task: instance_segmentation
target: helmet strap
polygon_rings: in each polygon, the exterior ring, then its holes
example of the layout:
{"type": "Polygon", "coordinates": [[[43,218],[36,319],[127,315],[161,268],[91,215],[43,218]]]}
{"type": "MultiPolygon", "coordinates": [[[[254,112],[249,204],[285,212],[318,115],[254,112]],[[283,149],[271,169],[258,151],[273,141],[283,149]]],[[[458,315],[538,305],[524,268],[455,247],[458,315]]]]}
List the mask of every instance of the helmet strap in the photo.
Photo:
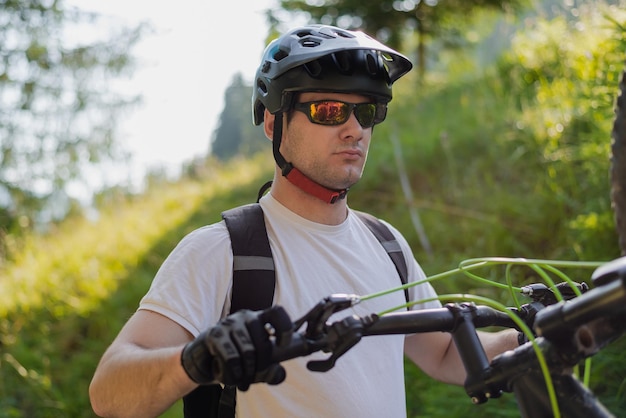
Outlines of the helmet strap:
{"type": "Polygon", "coordinates": [[[280,147],[282,139],[283,112],[278,112],[275,116],[273,136],[273,152],[274,158],[277,164],[281,169],[282,175],[287,178],[290,182],[303,191],[327,203],[332,204],[340,200],[345,198],[349,189],[348,188],[339,190],[327,188],[312,180],[306,176],[289,162],[287,162],[280,152],[280,147]]]}

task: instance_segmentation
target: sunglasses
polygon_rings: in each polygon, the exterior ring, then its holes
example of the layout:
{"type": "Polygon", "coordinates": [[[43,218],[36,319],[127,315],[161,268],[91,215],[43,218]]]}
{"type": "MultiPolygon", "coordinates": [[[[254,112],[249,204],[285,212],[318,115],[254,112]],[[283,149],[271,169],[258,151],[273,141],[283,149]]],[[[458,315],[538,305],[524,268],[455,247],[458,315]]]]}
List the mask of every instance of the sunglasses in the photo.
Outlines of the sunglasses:
{"type": "Polygon", "coordinates": [[[356,119],[363,128],[368,128],[383,121],[386,118],[387,108],[386,104],[380,103],[351,103],[335,100],[321,100],[312,102],[295,103],[294,109],[305,113],[310,121],[315,124],[334,126],[346,123],[353,111],[356,119]]]}

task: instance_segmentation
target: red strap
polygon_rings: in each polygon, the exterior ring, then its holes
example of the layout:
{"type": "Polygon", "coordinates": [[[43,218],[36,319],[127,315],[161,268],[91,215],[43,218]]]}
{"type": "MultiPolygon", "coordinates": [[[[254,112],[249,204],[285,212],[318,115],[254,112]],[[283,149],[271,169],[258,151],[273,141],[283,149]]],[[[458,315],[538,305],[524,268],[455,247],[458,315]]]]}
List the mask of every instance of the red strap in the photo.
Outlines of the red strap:
{"type": "Polygon", "coordinates": [[[306,192],[326,202],[331,204],[345,197],[349,189],[337,190],[332,190],[318,184],[307,177],[296,168],[293,166],[285,176],[290,182],[306,192]]]}

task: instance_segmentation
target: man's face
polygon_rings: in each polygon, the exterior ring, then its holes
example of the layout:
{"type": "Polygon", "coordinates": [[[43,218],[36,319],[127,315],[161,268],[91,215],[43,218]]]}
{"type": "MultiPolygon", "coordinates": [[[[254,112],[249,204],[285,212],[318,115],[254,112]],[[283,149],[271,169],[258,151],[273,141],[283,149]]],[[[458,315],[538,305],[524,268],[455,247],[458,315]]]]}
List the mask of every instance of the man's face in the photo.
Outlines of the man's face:
{"type": "MultiPolygon", "coordinates": [[[[344,124],[332,126],[315,124],[310,121],[305,113],[298,111],[292,111],[283,133],[283,137],[280,150],[284,157],[308,177],[318,183],[328,188],[335,189],[343,189],[348,188],[355,184],[361,177],[366,160],[372,133],[372,128],[363,128],[357,120],[353,112],[344,124]]],[[[368,103],[372,100],[362,95],[318,92],[306,92],[299,95],[298,103],[322,100],[337,100],[350,103],[368,103]]]]}

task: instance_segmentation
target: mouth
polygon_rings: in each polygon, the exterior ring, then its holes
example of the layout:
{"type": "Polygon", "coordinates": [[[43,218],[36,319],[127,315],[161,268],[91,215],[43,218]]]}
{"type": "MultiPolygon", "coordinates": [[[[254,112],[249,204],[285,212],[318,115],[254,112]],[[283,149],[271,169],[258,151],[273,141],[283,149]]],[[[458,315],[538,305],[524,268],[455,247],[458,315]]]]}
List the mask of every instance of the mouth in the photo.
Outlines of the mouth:
{"type": "Polygon", "coordinates": [[[363,153],[360,149],[356,148],[352,148],[348,149],[345,149],[337,152],[337,154],[351,159],[355,159],[363,157],[363,153]]]}

